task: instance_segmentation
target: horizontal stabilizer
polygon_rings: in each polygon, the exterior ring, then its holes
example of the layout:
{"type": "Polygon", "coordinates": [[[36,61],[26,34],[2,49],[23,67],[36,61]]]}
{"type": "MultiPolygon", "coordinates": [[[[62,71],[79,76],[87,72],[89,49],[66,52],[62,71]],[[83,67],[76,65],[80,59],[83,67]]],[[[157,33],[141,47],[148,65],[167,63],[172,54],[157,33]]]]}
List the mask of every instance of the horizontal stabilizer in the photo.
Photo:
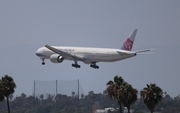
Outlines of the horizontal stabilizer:
{"type": "Polygon", "coordinates": [[[141,53],[151,51],[155,49],[148,49],[146,50],[141,50],[135,52],[137,53],[141,53]]]}

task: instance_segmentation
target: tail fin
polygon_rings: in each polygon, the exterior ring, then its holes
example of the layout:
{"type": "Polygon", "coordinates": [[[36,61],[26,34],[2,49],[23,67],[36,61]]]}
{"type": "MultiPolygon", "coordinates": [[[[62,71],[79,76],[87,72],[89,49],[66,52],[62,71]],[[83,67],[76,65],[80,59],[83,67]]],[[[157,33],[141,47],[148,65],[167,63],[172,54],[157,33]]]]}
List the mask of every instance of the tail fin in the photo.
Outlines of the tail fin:
{"type": "Polygon", "coordinates": [[[131,51],[132,47],[133,47],[133,43],[137,32],[137,29],[134,29],[133,31],[126,40],[121,48],[123,50],[131,51]]]}

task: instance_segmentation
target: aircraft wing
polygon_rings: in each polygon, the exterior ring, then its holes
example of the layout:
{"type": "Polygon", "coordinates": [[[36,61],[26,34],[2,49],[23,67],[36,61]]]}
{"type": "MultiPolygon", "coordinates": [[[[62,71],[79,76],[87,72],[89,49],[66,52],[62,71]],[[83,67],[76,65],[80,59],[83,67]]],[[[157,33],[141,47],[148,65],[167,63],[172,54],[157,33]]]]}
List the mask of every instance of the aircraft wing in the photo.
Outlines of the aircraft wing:
{"type": "Polygon", "coordinates": [[[45,47],[58,54],[64,57],[69,57],[75,60],[82,61],[86,60],[82,58],[81,57],[70,54],[61,50],[60,50],[48,45],[45,45],[45,47]]]}

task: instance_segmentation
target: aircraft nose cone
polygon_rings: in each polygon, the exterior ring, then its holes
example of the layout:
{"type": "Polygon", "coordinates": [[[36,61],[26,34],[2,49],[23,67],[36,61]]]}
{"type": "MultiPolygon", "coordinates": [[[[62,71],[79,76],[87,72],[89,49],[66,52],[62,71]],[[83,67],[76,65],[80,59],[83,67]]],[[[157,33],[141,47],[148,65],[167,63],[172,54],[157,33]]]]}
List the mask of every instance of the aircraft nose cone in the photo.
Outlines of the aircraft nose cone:
{"type": "Polygon", "coordinates": [[[38,53],[37,50],[35,54],[38,56],[38,53]]]}
{"type": "Polygon", "coordinates": [[[38,49],[35,54],[38,56],[40,55],[40,50],[38,49]]]}

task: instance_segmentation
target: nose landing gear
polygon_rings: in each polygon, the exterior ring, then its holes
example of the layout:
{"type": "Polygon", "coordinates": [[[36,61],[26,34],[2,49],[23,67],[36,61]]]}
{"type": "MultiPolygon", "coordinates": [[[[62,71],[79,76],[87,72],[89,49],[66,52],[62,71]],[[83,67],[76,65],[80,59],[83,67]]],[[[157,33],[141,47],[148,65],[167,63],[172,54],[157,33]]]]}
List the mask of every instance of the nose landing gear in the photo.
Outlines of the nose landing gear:
{"type": "Polygon", "coordinates": [[[42,59],[42,65],[46,65],[45,64],[44,60],[46,59],[42,59]]]}

